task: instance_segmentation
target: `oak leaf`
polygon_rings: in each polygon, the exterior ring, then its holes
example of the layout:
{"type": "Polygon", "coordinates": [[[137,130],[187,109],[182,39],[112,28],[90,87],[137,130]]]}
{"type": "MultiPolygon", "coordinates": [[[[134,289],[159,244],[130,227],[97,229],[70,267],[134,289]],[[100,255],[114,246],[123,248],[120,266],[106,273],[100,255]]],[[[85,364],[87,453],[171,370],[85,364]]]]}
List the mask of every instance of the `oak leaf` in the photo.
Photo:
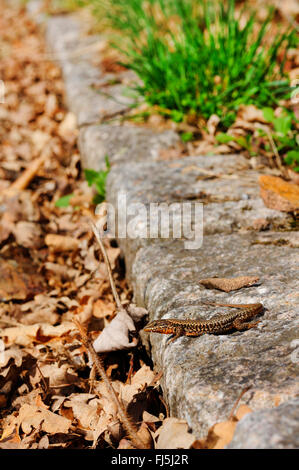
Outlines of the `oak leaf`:
{"type": "Polygon", "coordinates": [[[179,449],[177,448],[189,449],[194,442],[195,442],[195,438],[192,434],[188,432],[188,425],[186,421],[171,417],[165,419],[161,427],[156,431],[155,435],[156,445],[156,449],[179,449]]]}
{"type": "Polygon", "coordinates": [[[255,284],[259,281],[259,277],[255,276],[240,276],[242,277],[230,278],[208,278],[200,280],[199,283],[205,287],[209,289],[216,289],[228,292],[251,286],[255,284]]]}
{"type": "Polygon", "coordinates": [[[292,183],[284,181],[282,178],[270,175],[261,175],[259,178],[261,196],[265,205],[269,208],[272,209],[285,212],[293,212],[299,210],[299,188],[297,184],[292,183]]]}

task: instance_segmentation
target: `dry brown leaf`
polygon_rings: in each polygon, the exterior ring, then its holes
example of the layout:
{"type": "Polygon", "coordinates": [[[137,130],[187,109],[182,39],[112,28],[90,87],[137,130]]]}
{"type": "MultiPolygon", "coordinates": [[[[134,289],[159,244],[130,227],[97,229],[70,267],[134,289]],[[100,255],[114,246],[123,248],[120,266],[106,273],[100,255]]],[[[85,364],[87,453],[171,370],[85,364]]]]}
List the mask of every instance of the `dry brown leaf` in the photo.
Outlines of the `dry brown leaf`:
{"type": "Polygon", "coordinates": [[[205,287],[209,289],[218,289],[227,292],[240,289],[244,287],[248,287],[254,285],[259,281],[259,277],[255,276],[240,276],[242,277],[230,278],[208,278],[200,280],[199,283],[205,287]]]}
{"type": "Polygon", "coordinates": [[[107,255],[112,269],[114,269],[116,266],[117,259],[119,258],[120,254],[120,248],[117,248],[109,246],[107,248],[106,246],[107,255]]]}
{"type": "Polygon", "coordinates": [[[36,154],[38,154],[48,145],[51,138],[51,135],[38,129],[34,131],[30,135],[34,150],[36,154]]]}
{"type": "Polygon", "coordinates": [[[226,144],[220,144],[222,145],[218,145],[214,150],[216,153],[216,151],[220,154],[227,154],[231,153],[231,149],[230,145],[226,144]]]}
{"type": "Polygon", "coordinates": [[[1,442],[0,443],[0,449],[8,449],[12,450],[17,449],[22,449],[24,448],[20,442],[15,442],[14,439],[15,436],[13,435],[11,439],[6,439],[1,442]]]}
{"type": "Polygon", "coordinates": [[[145,423],[156,423],[161,421],[161,418],[158,417],[151,414],[145,410],[143,413],[142,418],[145,423]]]}
{"type": "Polygon", "coordinates": [[[229,420],[230,421],[222,422],[218,423],[213,426],[211,430],[216,437],[216,441],[215,444],[210,448],[217,449],[222,449],[232,440],[235,430],[237,423],[237,421],[229,420]]]}
{"type": "Polygon", "coordinates": [[[109,416],[102,414],[98,419],[97,423],[92,433],[93,438],[93,442],[92,447],[93,449],[95,447],[99,437],[106,431],[108,431],[108,435],[112,435],[113,438],[118,442],[121,436],[121,427],[119,421],[112,420],[111,416],[109,416]]]}
{"type": "Polygon", "coordinates": [[[73,112],[68,112],[65,117],[63,121],[60,124],[58,130],[58,134],[62,137],[66,139],[77,135],[77,121],[76,116],[73,112]]]}
{"type": "Polygon", "coordinates": [[[70,233],[74,232],[78,227],[78,225],[73,219],[73,215],[68,213],[68,214],[61,215],[56,222],[57,222],[57,226],[60,231],[64,231],[70,233]]]}
{"type": "Polygon", "coordinates": [[[132,442],[125,438],[124,438],[122,439],[121,439],[117,448],[118,449],[135,449],[133,445],[132,446],[132,442]]]}
{"type": "Polygon", "coordinates": [[[8,349],[4,350],[5,351],[0,350],[0,368],[5,367],[11,359],[13,359],[16,366],[19,367],[21,366],[23,359],[26,354],[26,352],[16,346],[13,346],[8,349]]]}
{"type": "MultiPolygon", "coordinates": [[[[18,410],[22,405],[27,404],[41,407],[47,409],[46,405],[42,402],[41,396],[41,390],[38,388],[34,388],[34,389],[29,392],[29,393],[22,395],[19,396],[13,400],[12,405],[18,410]]],[[[39,383],[41,379],[41,378],[39,374],[39,383]]],[[[32,385],[34,385],[33,382],[32,385]]]]}
{"type": "Polygon", "coordinates": [[[165,125],[165,120],[163,116],[158,114],[154,114],[154,113],[150,115],[147,121],[147,122],[151,127],[160,128],[164,125],[165,125]]]}
{"type": "Polygon", "coordinates": [[[79,276],[80,272],[79,270],[72,268],[66,265],[62,265],[55,263],[50,262],[46,262],[44,266],[48,271],[50,271],[61,278],[62,281],[75,279],[74,278],[77,276],[79,276]]]}
{"type": "Polygon", "coordinates": [[[117,314],[113,320],[106,326],[100,335],[96,339],[93,344],[95,350],[99,353],[113,351],[135,347],[138,343],[138,339],[134,337],[131,341],[129,337],[130,332],[135,332],[136,328],[132,319],[123,308],[117,314]]]}
{"type": "Polygon", "coordinates": [[[58,309],[65,306],[70,309],[78,307],[78,303],[74,300],[69,299],[66,297],[62,297],[52,296],[48,294],[39,294],[34,297],[34,300],[26,303],[21,306],[21,311],[26,313],[26,315],[22,316],[21,323],[29,325],[36,323],[48,323],[52,325],[56,324],[60,317],[58,313],[56,313],[58,309]]]}
{"type": "Polygon", "coordinates": [[[27,264],[24,261],[15,259],[13,260],[4,260],[0,258],[0,299],[4,301],[8,301],[13,299],[18,300],[25,300],[43,290],[43,279],[38,273],[34,272],[34,267],[27,264]]]}
{"type": "Polygon", "coordinates": [[[34,341],[42,343],[45,343],[55,338],[59,338],[69,333],[75,329],[74,323],[68,322],[63,322],[65,323],[55,326],[53,326],[46,323],[41,323],[32,325],[28,325],[6,328],[0,330],[0,336],[5,339],[5,344],[8,346],[13,344],[17,344],[22,346],[26,346],[30,345],[34,341]]]}
{"type": "MultiPolygon", "coordinates": [[[[98,393],[100,396],[101,408],[103,409],[104,415],[109,416],[114,419],[116,419],[118,415],[118,409],[114,400],[111,399],[111,395],[107,392],[107,388],[105,384],[104,384],[102,380],[101,382],[97,382],[94,387],[94,391],[98,393]]],[[[117,381],[114,381],[113,380],[112,385],[115,390],[118,395],[119,393],[121,382],[117,381]]]]}
{"type": "MultiPolygon", "coordinates": [[[[73,413],[74,418],[77,420],[79,427],[84,428],[82,429],[96,430],[98,425],[99,417],[102,408],[101,405],[101,400],[97,396],[97,395],[85,393],[81,393],[79,394],[72,394],[64,401],[63,406],[65,408],[71,408],[73,413]]],[[[106,419],[101,421],[101,429],[105,421],[107,428],[109,421],[106,416],[106,419]]]]}
{"type": "Polygon", "coordinates": [[[94,303],[93,308],[93,316],[97,318],[104,318],[113,314],[114,313],[116,308],[114,303],[112,302],[108,302],[101,299],[99,299],[94,303]]]}
{"type": "Polygon", "coordinates": [[[145,422],[142,422],[140,427],[138,431],[137,430],[137,435],[141,440],[144,444],[144,448],[146,449],[150,449],[154,447],[154,445],[153,438],[149,429],[145,422]]]}
{"type": "Polygon", "coordinates": [[[25,434],[30,434],[32,431],[32,429],[36,429],[41,430],[49,434],[53,434],[60,433],[66,434],[70,429],[72,422],[69,420],[50,411],[40,407],[32,405],[25,404],[20,408],[18,417],[16,419],[18,426],[20,426],[25,434]]]}
{"type": "Polygon", "coordinates": [[[120,383],[120,397],[122,401],[129,404],[133,399],[134,395],[143,390],[147,384],[148,387],[155,378],[155,374],[149,367],[144,364],[135,374],[132,378],[131,384],[124,384],[120,383]]]}
{"type": "Polygon", "coordinates": [[[49,447],[49,439],[47,435],[46,435],[42,437],[38,443],[38,449],[48,449],[49,447]]]}
{"type": "MultiPolygon", "coordinates": [[[[292,80],[297,81],[299,76],[299,67],[297,67],[293,69],[289,72],[290,80],[292,80]]],[[[298,94],[295,95],[298,96],[298,94]]]]}
{"type": "MultiPolygon", "coordinates": [[[[107,427],[108,430],[112,437],[113,437],[118,443],[123,435],[123,429],[120,421],[118,420],[110,420],[110,422],[107,427]]],[[[97,426],[98,428],[98,425],[97,426]]]]}
{"type": "Polygon", "coordinates": [[[259,178],[260,189],[262,198],[264,203],[268,208],[280,211],[288,212],[299,211],[299,188],[297,184],[286,182],[282,178],[270,175],[261,175],[259,178]]]}
{"type": "Polygon", "coordinates": [[[262,110],[257,108],[255,105],[246,105],[242,104],[244,105],[240,105],[238,110],[237,117],[245,121],[253,122],[254,121],[265,123],[267,122],[264,117],[264,114],[262,110]]]}
{"type": "Polygon", "coordinates": [[[80,195],[75,195],[70,199],[69,204],[74,207],[75,206],[86,206],[88,207],[92,202],[92,194],[84,194],[80,195]]]}
{"type": "Polygon", "coordinates": [[[231,418],[226,421],[217,423],[209,429],[208,433],[206,438],[198,440],[193,444],[193,448],[202,449],[222,449],[230,443],[234,435],[235,429],[238,422],[240,420],[248,413],[252,412],[251,408],[244,404],[239,406],[236,412],[231,418]]]}
{"type": "MultiPolygon", "coordinates": [[[[2,435],[0,440],[3,441],[16,433],[19,428],[26,434],[30,434],[32,437],[32,431],[36,430],[39,431],[43,431],[49,434],[53,434],[60,433],[67,434],[72,424],[71,421],[48,410],[47,410],[45,406],[39,406],[24,403],[20,408],[17,416],[12,415],[8,417],[4,427],[2,435]]],[[[22,441],[23,447],[24,445],[23,439],[22,441]]]]}
{"type": "Polygon", "coordinates": [[[87,255],[84,256],[84,268],[90,271],[95,271],[99,266],[99,261],[96,259],[95,254],[95,248],[93,244],[87,251],[87,255]]]}
{"type": "Polygon", "coordinates": [[[142,385],[142,388],[145,384],[149,385],[155,380],[156,376],[154,372],[150,367],[143,364],[143,365],[133,376],[131,382],[132,385],[142,385]]]}
{"type": "Polygon", "coordinates": [[[50,117],[54,117],[56,112],[58,111],[58,102],[57,97],[56,95],[51,93],[47,97],[45,105],[45,113],[50,117]]]}
{"type": "Polygon", "coordinates": [[[34,107],[32,104],[21,102],[17,109],[18,110],[11,113],[11,117],[15,124],[24,125],[28,124],[35,116],[35,112],[34,107]]]}
{"type": "Polygon", "coordinates": [[[53,388],[76,383],[78,380],[78,376],[72,367],[68,364],[64,364],[60,365],[56,363],[52,364],[40,364],[39,369],[41,370],[36,369],[36,377],[31,380],[32,384],[40,383],[41,379],[40,370],[41,372],[44,378],[49,378],[49,386],[53,388]]]}
{"type": "Polygon", "coordinates": [[[36,223],[32,222],[20,221],[15,226],[13,230],[14,235],[18,244],[23,246],[29,248],[37,249],[41,247],[43,243],[42,236],[42,231],[40,225],[36,223]]]}
{"type": "MultiPolygon", "coordinates": [[[[195,150],[192,154],[196,155],[201,154],[206,154],[210,152],[215,152],[215,142],[209,142],[209,141],[205,139],[206,140],[196,141],[194,142],[195,150]]],[[[231,150],[226,145],[227,151],[226,153],[231,150]]],[[[218,145],[217,148],[217,152],[219,148],[219,146],[218,145]]]]}
{"type": "Polygon", "coordinates": [[[208,132],[210,135],[215,135],[217,127],[220,121],[220,119],[218,115],[214,114],[212,115],[211,115],[207,122],[207,126],[208,132]]]}
{"type": "Polygon", "coordinates": [[[181,143],[174,147],[170,147],[165,149],[161,149],[159,153],[159,159],[168,161],[171,160],[176,160],[179,158],[181,158],[183,153],[185,149],[183,144],[181,143]]]}
{"type": "Polygon", "coordinates": [[[235,414],[235,418],[240,421],[245,415],[251,412],[252,412],[252,410],[251,408],[244,404],[243,404],[241,405],[240,405],[235,414]]]}
{"type": "Polygon", "coordinates": [[[21,220],[33,222],[37,222],[40,217],[40,213],[38,208],[33,200],[32,195],[29,191],[23,191],[13,196],[4,198],[3,205],[5,210],[2,221],[4,218],[5,224],[13,222],[17,222],[21,220]]]}
{"type": "Polygon", "coordinates": [[[45,238],[45,242],[47,246],[51,247],[54,251],[59,252],[70,251],[74,251],[78,249],[80,244],[79,240],[69,236],[58,235],[54,234],[48,234],[45,238]]]}
{"type": "Polygon", "coordinates": [[[5,449],[14,449],[14,448],[18,449],[22,448],[21,445],[21,440],[19,436],[18,431],[16,428],[16,424],[14,421],[14,417],[12,416],[7,418],[9,419],[4,423],[4,427],[2,436],[0,438],[0,448],[5,449]],[[13,423],[11,426],[11,421],[13,421],[13,423]]]}
{"type": "Polygon", "coordinates": [[[288,15],[296,17],[299,13],[299,6],[297,1],[295,0],[289,0],[282,2],[279,0],[275,0],[275,4],[279,10],[280,10],[283,15],[288,15]]]}
{"type": "Polygon", "coordinates": [[[140,321],[142,318],[148,314],[148,312],[145,308],[141,307],[137,307],[136,305],[131,303],[127,308],[128,311],[133,320],[136,322],[140,321]]]}
{"type": "MultiPolygon", "coordinates": [[[[83,275],[79,275],[75,280],[75,284],[77,288],[80,288],[86,284],[89,279],[90,281],[90,274],[81,274],[83,275]]],[[[96,298],[97,296],[95,290],[96,289],[91,288],[89,289],[83,290],[83,295],[87,295],[92,296],[96,298]]],[[[103,281],[103,277],[100,278],[96,277],[93,279],[98,282],[97,286],[99,291],[99,288],[101,284],[99,281],[103,281]]]]}
{"type": "Polygon", "coordinates": [[[189,449],[195,441],[195,437],[190,433],[188,431],[188,425],[186,421],[171,417],[164,420],[162,426],[155,432],[156,449],[189,449]]]}
{"type": "Polygon", "coordinates": [[[1,221],[0,222],[0,243],[1,243],[8,239],[9,235],[11,234],[14,227],[13,222],[11,219],[11,217],[5,213],[3,216],[1,221]]]}
{"type": "Polygon", "coordinates": [[[86,304],[80,306],[75,314],[76,316],[76,320],[83,324],[87,322],[92,317],[93,313],[93,310],[94,298],[90,296],[86,304]]]}

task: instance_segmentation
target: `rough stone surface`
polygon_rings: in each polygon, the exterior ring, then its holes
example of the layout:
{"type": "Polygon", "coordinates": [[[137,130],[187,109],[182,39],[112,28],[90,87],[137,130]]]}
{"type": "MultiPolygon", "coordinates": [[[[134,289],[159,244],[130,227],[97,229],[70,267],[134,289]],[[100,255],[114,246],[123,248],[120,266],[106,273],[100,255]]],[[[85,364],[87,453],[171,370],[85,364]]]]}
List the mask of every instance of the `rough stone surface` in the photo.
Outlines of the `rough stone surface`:
{"type": "Polygon", "coordinates": [[[227,448],[232,449],[286,449],[299,448],[299,398],[276,407],[278,408],[261,410],[246,415],[238,424],[233,439],[227,448]]]}
{"type": "Polygon", "coordinates": [[[266,208],[259,196],[258,173],[249,168],[248,160],[239,155],[221,156],[186,157],[179,160],[168,162],[130,162],[113,168],[108,178],[107,185],[107,192],[112,203],[117,206],[117,194],[121,191],[125,192],[127,197],[127,205],[138,202],[148,205],[150,202],[182,203],[190,201],[203,203],[204,219],[203,227],[205,234],[222,233],[244,230],[254,230],[258,222],[262,221],[267,229],[279,228],[284,229],[290,228],[294,219],[288,214],[266,208]]]}
{"type": "MultiPolygon", "coordinates": [[[[101,77],[99,69],[91,64],[95,49],[86,47],[102,38],[87,38],[82,35],[78,23],[74,18],[62,17],[48,20],[48,44],[62,63],[70,108],[76,113],[80,126],[80,146],[84,165],[98,169],[102,167],[106,153],[111,155],[112,167],[107,184],[107,200],[115,205],[119,190],[125,191],[128,204],[142,202],[148,208],[151,202],[183,203],[187,201],[204,203],[204,234],[202,247],[187,250],[184,239],[119,238],[119,242],[125,257],[128,275],[133,288],[136,303],[149,309],[149,318],[212,318],[216,312],[226,312],[224,308],[215,309],[202,304],[203,299],[227,303],[247,303],[262,302],[266,309],[257,328],[225,335],[206,335],[196,338],[183,337],[166,346],[167,335],[151,334],[149,345],[156,369],[163,371],[162,386],[172,414],[185,419],[198,437],[204,437],[210,426],[227,418],[235,401],[244,387],[251,385],[251,389],[241,399],[255,411],[240,421],[230,448],[297,447],[298,402],[293,400],[298,388],[299,341],[296,335],[298,303],[298,233],[291,231],[294,221],[290,215],[265,208],[259,196],[258,173],[250,168],[249,161],[238,155],[226,156],[193,157],[171,162],[158,161],[159,149],[175,143],[177,138],[174,133],[157,134],[147,129],[106,125],[93,125],[108,113],[122,111],[128,103],[119,104],[95,92],[92,85],[104,83],[107,77],[101,77]],[[201,278],[236,276],[259,276],[260,280],[256,285],[228,294],[214,290],[208,290],[198,283],[201,278]]],[[[110,92],[119,98],[122,93],[121,86],[111,87],[110,92]]],[[[142,333],[145,344],[149,339],[149,335],[142,333]]]]}
{"type": "MultiPolygon", "coordinates": [[[[65,16],[57,16],[49,19],[47,25],[47,42],[61,66],[64,75],[68,107],[76,114],[79,127],[80,126],[97,122],[106,115],[124,111],[133,101],[123,94],[125,88],[118,84],[110,86],[105,86],[104,91],[99,90],[101,83],[108,83],[109,77],[105,76],[105,81],[101,75],[100,66],[94,66],[92,60],[103,43],[104,39],[99,36],[83,36],[81,31],[80,24],[76,18],[65,16]]],[[[131,76],[129,72],[124,72],[127,76],[131,76]]]]}
{"type": "Polygon", "coordinates": [[[294,248],[299,248],[299,239],[298,232],[294,231],[292,232],[280,232],[270,233],[266,232],[262,234],[259,235],[256,240],[257,243],[266,245],[267,244],[277,245],[280,246],[284,245],[288,245],[294,248]]]}
{"type": "Polygon", "coordinates": [[[174,145],[179,141],[179,137],[175,132],[171,131],[156,132],[146,128],[126,126],[100,125],[91,125],[81,129],[79,143],[83,165],[88,168],[92,168],[99,170],[105,163],[105,156],[109,156],[109,161],[112,165],[132,161],[158,160],[160,150],[174,145]]]}
{"type": "MultiPolygon", "coordinates": [[[[241,235],[235,234],[226,235],[220,234],[204,237],[202,249],[186,250],[181,241],[155,241],[139,248],[136,256],[127,252],[131,268],[129,274],[134,290],[137,303],[149,310],[150,318],[211,318],[216,312],[223,313],[225,309],[201,305],[202,299],[223,303],[252,303],[261,301],[266,309],[258,328],[227,335],[207,335],[197,338],[181,338],[167,346],[167,336],[151,334],[152,352],[157,368],[163,371],[163,386],[172,412],[187,419],[196,433],[202,437],[211,425],[226,418],[241,390],[250,384],[253,389],[245,395],[245,401],[253,410],[273,406],[278,402],[287,400],[295,395],[299,361],[294,353],[298,323],[297,316],[298,292],[299,284],[296,276],[298,261],[294,249],[284,246],[262,245],[254,244],[255,233],[241,235]],[[228,294],[207,290],[198,283],[201,278],[214,276],[229,277],[245,275],[260,276],[260,284],[228,294]]],[[[126,250],[130,249],[130,244],[126,241],[126,250]]]]}

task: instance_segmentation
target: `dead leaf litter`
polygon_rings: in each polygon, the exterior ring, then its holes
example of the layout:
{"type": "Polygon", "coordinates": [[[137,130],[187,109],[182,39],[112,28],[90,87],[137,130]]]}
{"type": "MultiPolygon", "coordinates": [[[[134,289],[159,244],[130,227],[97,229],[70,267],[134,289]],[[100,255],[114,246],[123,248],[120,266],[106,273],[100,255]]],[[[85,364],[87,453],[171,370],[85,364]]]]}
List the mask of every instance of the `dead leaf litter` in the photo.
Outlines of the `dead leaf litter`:
{"type": "MultiPolygon", "coordinates": [[[[93,193],[83,178],[77,144],[77,129],[75,116],[65,109],[62,74],[55,63],[39,59],[45,56],[45,47],[40,30],[26,14],[24,8],[0,0],[1,11],[0,24],[0,77],[5,83],[5,101],[0,107],[0,186],[1,190],[0,201],[0,398],[0,449],[57,448],[134,448],[133,441],[124,429],[119,410],[100,377],[90,377],[89,358],[73,320],[83,324],[101,357],[105,372],[122,404],[133,421],[138,424],[137,439],[144,443],[144,447],[171,448],[206,447],[208,443],[197,443],[186,422],[169,417],[159,387],[160,376],[151,369],[151,363],[134,330],[147,312],[131,303],[131,294],[121,269],[119,249],[105,241],[105,246],[111,266],[119,299],[125,308],[119,309],[112,294],[106,266],[89,224],[95,209],[92,203],[93,193]],[[65,207],[55,203],[65,195],[72,195],[72,203],[65,207]]],[[[211,118],[209,125],[210,137],[215,134],[217,120],[211,118]]]]}

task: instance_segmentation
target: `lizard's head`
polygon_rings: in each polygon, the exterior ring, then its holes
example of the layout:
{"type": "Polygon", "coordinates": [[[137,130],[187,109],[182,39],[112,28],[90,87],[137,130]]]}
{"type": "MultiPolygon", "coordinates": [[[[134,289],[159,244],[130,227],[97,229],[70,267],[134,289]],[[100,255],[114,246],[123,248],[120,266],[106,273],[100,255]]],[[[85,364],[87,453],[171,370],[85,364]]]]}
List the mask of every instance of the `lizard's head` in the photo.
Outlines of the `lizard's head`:
{"type": "Polygon", "coordinates": [[[156,333],[171,334],[174,332],[169,324],[168,320],[162,320],[164,319],[160,320],[155,320],[149,323],[144,327],[144,331],[149,332],[156,333]]]}

